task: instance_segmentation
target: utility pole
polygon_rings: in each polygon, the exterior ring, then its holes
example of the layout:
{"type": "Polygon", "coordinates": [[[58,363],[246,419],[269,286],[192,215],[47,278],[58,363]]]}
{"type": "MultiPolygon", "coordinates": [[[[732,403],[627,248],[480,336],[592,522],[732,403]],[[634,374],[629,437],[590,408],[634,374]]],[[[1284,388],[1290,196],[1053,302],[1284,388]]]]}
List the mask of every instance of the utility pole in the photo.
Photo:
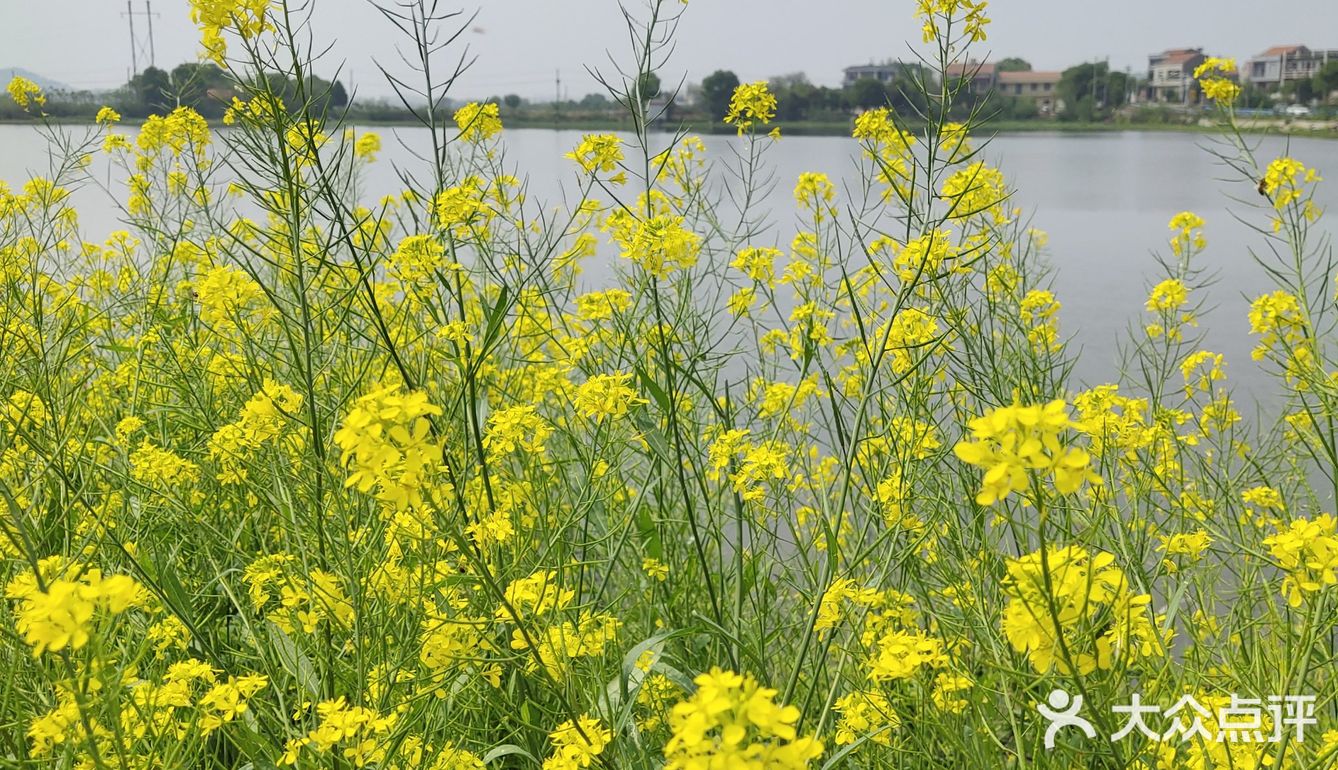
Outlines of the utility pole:
{"type": "Polygon", "coordinates": [[[1098,109],[1097,98],[1097,84],[1099,77],[1099,67],[1095,59],[1092,64],[1091,91],[1090,97],[1093,114],[1098,109]]]}
{"type": "Polygon", "coordinates": [[[561,98],[561,86],[560,69],[555,69],[555,89],[554,108],[555,120],[560,120],[561,98]]]}
{"type": "Polygon", "coordinates": [[[141,57],[147,61],[147,67],[156,67],[156,55],[152,20],[156,14],[152,12],[150,0],[145,0],[143,11],[135,11],[133,7],[133,0],[126,0],[127,9],[122,15],[127,17],[130,35],[130,47],[132,63],[131,78],[139,73],[141,57]],[[146,19],[147,35],[145,39],[136,34],[135,23],[135,16],[142,16],[146,19]]]}
{"type": "Polygon", "coordinates": [[[145,0],[145,16],[147,21],[149,50],[150,66],[156,66],[156,55],[152,21],[154,15],[151,9],[151,4],[150,0],[145,0]]]}
{"type": "Polygon", "coordinates": [[[138,74],[138,66],[136,54],[137,44],[134,27],[134,12],[132,8],[132,0],[126,0],[127,10],[123,15],[127,17],[129,23],[130,39],[130,46],[132,61],[131,78],[138,74]]]}
{"type": "Polygon", "coordinates": [[[1104,63],[1105,75],[1103,83],[1103,102],[1110,107],[1110,84],[1111,80],[1110,57],[1107,55],[1104,63]]]}

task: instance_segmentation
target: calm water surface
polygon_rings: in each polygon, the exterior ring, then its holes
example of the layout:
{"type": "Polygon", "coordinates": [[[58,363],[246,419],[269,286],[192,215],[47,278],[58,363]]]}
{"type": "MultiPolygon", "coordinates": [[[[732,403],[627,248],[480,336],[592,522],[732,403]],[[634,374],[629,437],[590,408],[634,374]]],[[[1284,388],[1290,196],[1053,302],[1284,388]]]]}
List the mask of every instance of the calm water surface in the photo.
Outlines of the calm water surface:
{"type": "MultiPolygon", "coordinates": [[[[1203,320],[1207,348],[1227,354],[1228,373],[1245,408],[1252,397],[1268,402],[1272,386],[1249,359],[1248,298],[1270,288],[1265,272],[1251,259],[1250,250],[1267,253],[1262,238],[1232,216],[1237,213],[1258,224],[1265,216],[1231,199],[1259,200],[1249,184],[1221,181],[1232,174],[1204,149],[1210,138],[1182,133],[1125,132],[1082,134],[1034,133],[996,137],[985,150],[990,161],[1000,166],[1017,188],[1016,204],[1033,217],[1033,225],[1050,233],[1049,258],[1055,268],[1055,292],[1063,304],[1061,327],[1080,347],[1077,375],[1089,384],[1113,379],[1117,372],[1117,343],[1132,324],[1139,324],[1147,288],[1159,269],[1153,251],[1166,254],[1167,222],[1176,213],[1189,209],[1206,218],[1209,247],[1198,263],[1217,274],[1211,311],[1203,320]]],[[[766,155],[777,175],[777,187],[769,203],[778,227],[772,236],[785,247],[795,228],[788,189],[802,171],[823,171],[837,181],[858,179],[855,163],[858,150],[850,140],[837,137],[786,137],[766,155]]],[[[581,138],[575,131],[517,130],[506,132],[507,163],[529,175],[532,197],[555,202],[573,178],[571,161],[562,158],[581,138]]],[[[48,173],[44,139],[30,126],[0,124],[0,177],[14,187],[33,173],[48,173]]],[[[396,139],[422,146],[425,135],[418,129],[379,128],[385,149],[366,182],[371,199],[399,188],[390,163],[409,164],[412,159],[396,139]]],[[[1264,138],[1258,155],[1265,160],[1286,151],[1310,166],[1338,175],[1338,141],[1264,138]]],[[[118,225],[116,211],[100,190],[84,189],[75,194],[86,239],[99,240],[118,225]]],[[[713,157],[727,159],[733,137],[707,137],[707,149],[713,157]]],[[[1319,203],[1329,209],[1338,197],[1333,187],[1320,186],[1319,203]]],[[[1320,227],[1333,228],[1337,217],[1325,216],[1320,227]]]]}

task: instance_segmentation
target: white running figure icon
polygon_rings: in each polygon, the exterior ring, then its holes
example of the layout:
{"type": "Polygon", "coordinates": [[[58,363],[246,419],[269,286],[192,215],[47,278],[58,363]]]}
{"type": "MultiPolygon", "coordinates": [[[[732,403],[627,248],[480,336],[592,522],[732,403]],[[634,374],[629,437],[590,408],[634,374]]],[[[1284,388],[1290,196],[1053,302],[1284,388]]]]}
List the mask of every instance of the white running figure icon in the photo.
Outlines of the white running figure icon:
{"type": "Polygon", "coordinates": [[[1046,749],[1054,749],[1056,734],[1065,727],[1074,727],[1080,729],[1089,738],[1095,738],[1096,732],[1092,724],[1087,720],[1079,715],[1083,702],[1083,695],[1072,696],[1064,689],[1054,689],[1047,698],[1048,704],[1037,704],[1037,711],[1051,723],[1044,734],[1044,745],[1046,749]]]}

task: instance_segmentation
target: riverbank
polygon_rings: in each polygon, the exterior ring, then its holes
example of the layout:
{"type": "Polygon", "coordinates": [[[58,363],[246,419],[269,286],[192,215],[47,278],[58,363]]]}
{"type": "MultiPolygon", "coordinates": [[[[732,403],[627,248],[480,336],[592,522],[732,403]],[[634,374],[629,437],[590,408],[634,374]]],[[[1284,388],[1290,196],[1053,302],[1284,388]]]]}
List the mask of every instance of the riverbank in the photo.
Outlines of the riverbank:
{"type": "MultiPolygon", "coordinates": [[[[1218,133],[1222,126],[1214,120],[1206,119],[1196,123],[1135,122],[1074,122],[1049,120],[989,121],[986,131],[993,134],[1023,134],[1032,133],[1087,134],[1131,131],[1138,132],[1218,133]]],[[[1322,121],[1242,120],[1238,123],[1247,134],[1304,136],[1312,138],[1338,139],[1338,121],[1322,121]]],[[[505,122],[508,127],[558,130],[607,131],[630,130],[630,124],[625,121],[571,121],[547,119],[512,119],[505,122]]],[[[849,121],[776,121],[783,135],[800,136],[849,136],[853,123],[849,121]]],[[[724,124],[702,128],[689,121],[684,124],[686,130],[692,133],[719,134],[733,133],[732,129],[724,124]]],[[[923,128],[923,124],[906,124],[907,129],[917,133],[923,128]]]]}
{"type": "MultiPolygon", "coordinates": [[[[1050,120],[990,121],[988,131],[994,134],[1050,133],[1055,134],[1091,134],[1129,131],[1138,132],[1217,133],[1221,126],[1213,120],[1204,119],[1196,123],[1139,122],[1079,122],[1050,120]]],[[[1305,120],[1241,119],[1237,124],[1247,133],[1261,135],[1281,135],[1325,139],[1338,139],[1338,121],[1305,120]]],[[[631,131],[630,121],[590,116],[569,119],[552,117],[509,116],[504,123],[509,128],[581,131],[631,131]]],[[[784,136],[848,136],[853,123],[843,120],[805,121],[777,122],[784,136]]],[[[389,128],[420,125],[414,120],[391,120],[352,116],[346,122],[354,125],[389,128]]],[[[702,134],[728,134],[733,132],[727,125],[698,126],[691,119],[682,124],[686,132],[702,134]]],[[[62,117],[48,119],[60,125],[92,125],[93,120],[85,118],[62,117]]],[[[0,125],[33,123],[32,119],[0,118],[0,125]]],[[[923,126],[911,124],[906,128],[918,132],[923,126]]],[[[134,126],[138,121],[126,120],[121,125],[134,126]]],[[[221,121],[210,121],[211,126],[222,127],[221,121]]],[[[656,127],[664,131],[668,124],[662,123],[656,127]]]]}

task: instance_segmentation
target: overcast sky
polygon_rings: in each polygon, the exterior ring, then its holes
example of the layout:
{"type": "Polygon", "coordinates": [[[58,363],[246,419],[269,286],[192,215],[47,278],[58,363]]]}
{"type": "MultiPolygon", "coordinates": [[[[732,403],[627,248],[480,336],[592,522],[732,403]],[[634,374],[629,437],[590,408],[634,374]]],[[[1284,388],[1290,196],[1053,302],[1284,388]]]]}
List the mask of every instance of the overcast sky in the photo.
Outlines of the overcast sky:
{"type": "MultiPolygon", "coordinates": [[[[1244,59],[1272,45],[1297,43],[1338,49],[1338,0],[1027,0],[996,0],[990,4],[989,40],[979,50],[994,59],[1020,55],[1039,69],[1059,69],[1084,60],[1109,58],[1114,68],[1142,71],[1148,53],[1171,47],[1203,47],[1210,53],[1244,59]]],[[[680,25],[676,55],[662,75],[667,82],[696,81],[717,68],[732,69],[745,81],[802,71],[815,83],[835,85],[844,66],[909,55],[906,40],[919,45],[919,29],[911,17],[914,0],[692,0],[680,25]]],[[[577,98],[598,88],[583,66],[607,66],[606,50],[626,62],[626,38],[615,0],[478,0],[457,6],[479,13],[473,29],[463,37],[479,62],[451,96],[463,98],[517,93],[528,98],[552,98],[555,72],[561,71],[564,96],[577,98]]],[[[125,0],[0,0],[0,67],[20,67],[78,88],[105,89],[124,82],[131,66],[125,0]]],[[[399,35],[374,8],[372,0],[310,0],[316,4],[315,38],[334,46],[319,74],[330,74],[340,63],[359,93],[376,96],[389,93],[372,61],[394,61],[399,35]]],[[[197,57],[198,35],[190,21],[188,0],[152,0],[157,64],[166,67],[197,57]]],[[[143,11],[145,0],[133,0],[135,11],[143,11]]],[[[397,0],[373,0],[387,6],[397,0]]]]}

